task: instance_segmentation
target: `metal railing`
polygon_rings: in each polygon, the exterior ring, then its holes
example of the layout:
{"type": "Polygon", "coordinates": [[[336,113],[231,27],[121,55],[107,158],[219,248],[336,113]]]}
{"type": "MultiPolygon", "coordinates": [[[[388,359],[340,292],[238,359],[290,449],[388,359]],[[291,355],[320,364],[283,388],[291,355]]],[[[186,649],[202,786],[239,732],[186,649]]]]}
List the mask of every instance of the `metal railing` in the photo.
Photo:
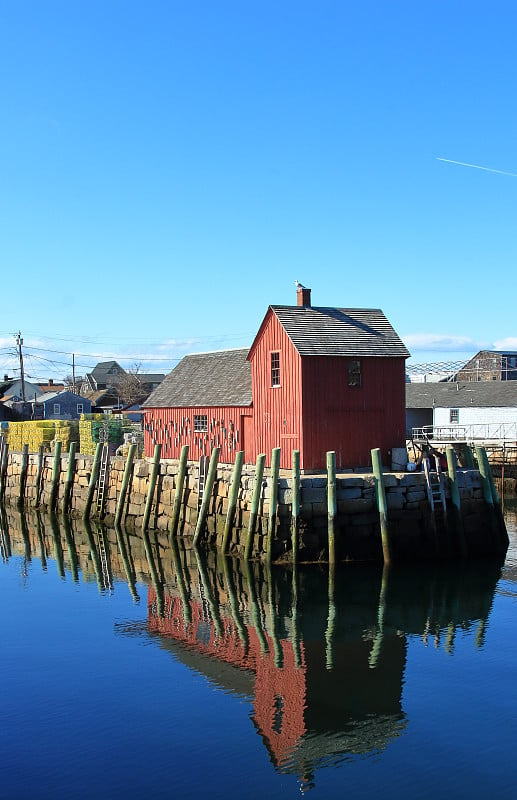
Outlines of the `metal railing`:
{"type": "Polygon", "coordinates": [[[412,429],[411,438],[416,441],[425,441],[430,440],[444,442],[468,442],[473,441],[517,443],[517,422],[498,423],[476,423],[465,425],[429,425],[412,429]]]}

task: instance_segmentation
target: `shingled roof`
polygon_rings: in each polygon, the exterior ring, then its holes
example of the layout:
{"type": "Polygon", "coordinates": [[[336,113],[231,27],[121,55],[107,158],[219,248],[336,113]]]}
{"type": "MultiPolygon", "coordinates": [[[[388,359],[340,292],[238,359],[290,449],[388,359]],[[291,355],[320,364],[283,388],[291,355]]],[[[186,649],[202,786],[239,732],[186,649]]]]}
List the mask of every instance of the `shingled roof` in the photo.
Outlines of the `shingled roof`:
{"type": "Polygon", "coordinates": [[[406,408],[425,408],[429,409],[434,406],[444,408],[479,407],[517,407],[517,381],[473,381],[460,383],[414,383],[406,384],[406,408]]]}
{"type": "Polygon", "coordinates": [[[247,362],[248,348],[187,355],[179,363],[166,377],[145,402],[142,407],[246,406],[252,404],[251,377],[251,364],[247,362]]]}
{"type": "Polygon", "coordinates": [[[272,305],[271,310],[276,316],[298,352],[302,356],[408,357],[410,354],[397,334],[380,309],[355,309],[305,306],[288,306],[272,305]]]}

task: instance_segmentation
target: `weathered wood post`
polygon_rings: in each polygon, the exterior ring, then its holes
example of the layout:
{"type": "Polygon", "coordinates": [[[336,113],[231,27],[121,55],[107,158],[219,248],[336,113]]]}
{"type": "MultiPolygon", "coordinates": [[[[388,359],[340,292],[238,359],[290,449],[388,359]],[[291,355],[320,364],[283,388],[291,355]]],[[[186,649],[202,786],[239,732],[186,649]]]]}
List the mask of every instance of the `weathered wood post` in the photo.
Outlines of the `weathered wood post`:
{"type": "Polygon", "coordinates": [[[170,525],[170,530],[171,538],[176,537],[178,528],[186,473],[187,471],[187,464],[189,449],[189,445],[184,445],[181,450],[178,469],[178,473],[176,479],[176,488],[170,525]]]}
{"type": "Polygon", "coordinates": [[[62,507],[63,515],[65,515],[69,512],[71,503],[75,468],[75,458],[77,446],[77,442],[74,441],[70,443],[69,451],[67,472],[64,490],[63,502],[62,507]]]}
{"type": "Polygon", "coordinates": [[[55,440],[55,448],[53,464],[52,483],[51,488],[49,509],[52,514],[55,510],[58,493],[61,468],[61,452],[62,444],[61,440],[55,440]]]}
{"type": "Polygon", "coordinates": [[[372,463],[374,475],[377,501],[380,522],[382,547],[384,563],[388,565],[391,561],[391,552],[388,523],[388,512],[387,507],[380,449],[376,448],[371,450],[372,463]]]}
{"type": "Polygon", "coordinates": [[[501,552],[505,552],[509,544],[509,539],[500,502],[492,472],[485,447],[476,447],[476,452],[479,468],[482,475],[483,485],[483,491],[488,504],[491,505],[488,499],[488,491],[489,489],[491,501],[497,520],[498,538],[501,552]],[[485,480],[488,485],[488,489],[485,488],[485,480]]]}
{"type": "Polygon", "coordinates": [[[299,541],[298,543],[299,525],[300,497],[300,453],[297,449],[292,451],[292,474],[291,485],[292,501],[291,524],[291,536],[292,558],[293,564],[296,565],[298,561],[299,541]]]}
{"type": "Polygon", "coordinates": [[[131,477],[133,464],[136,451],[136,444],[132,443],[129,447],[124,471],[123,478],[116,509],[115,520],[115,526],[119,526],[121,522],[129,484],[131,477]]]}
{"type": "Polygon", "coordinates": [[[250,560],[252,553],[254,536],[256,523],[262,490],[264,469],[265,465],[265,454],[259,454],[257,457],[255,472],[255,480],[252,498],[244,556],[246,561],[250,560]]]}
{"type": "Polygon", "coordinates": [[[8,464],[9,444],[5,441],[2,453],[2,457],[0,465],[0,499],[3,500],[5,496],[7,471],[8,464]]]}
{"type": "Polygon", "coordinates": [[[465,443],[462,449],[465,462],[465,466],[469,469],[475,469],[476,465],[471,447],[465,443]]]}
{"type": "Polygon", "coordinates": [[[335,564],[335,522],[337,511],[336,488],[336,460],[335,451],[328,451],[326,455],[327,477],[327,497],[328,519],[328,550],[329,564],[335,564]]]}
{"type": "Polygon", "coordinates": [[[447,446],[446,451],[447,463],[451,497],[453,508],[455,527],[457,532],[460,551],[463,558],[467,555],[467,547],[461,511],[461,502],[458,482],[457,469],[457,461],[455,452],[453,446],[447,446]]]}
{"type": "Polygon", "coordinates": [[[19,494],[18,501],[18,508],[23,508],[24,503],[28,469],[29,458],[28,451],[28,444],[24,444],[22,450],[22,456],[20,476],[19,494]]]}
{"type": "Polygon", "coordinates": [[[85,520],[89,519],[93,499],[99,476],[100,464],[101,456],[103,447],[103,443],[99,442],[96,447],[89,484],[87,497],[83,514],[85,520]]]}
{"type": "Polygon", "coordinates": [[[154,454],[149,482],[148,491],[142,525],[144,531],[148,530],[149,523],[154,497],[157,479],[160,467],[160,463],[162,444],[156,444],[155,447],[154,454]]]}
{"type": "Polygon", "coordinates": [[[210,460],[209,467],[204,489],[202,501],[196,525],[193,541],[194,546],[196,546],[204,529],[209,508],[210,501],[217,473],[217,467],[220,450],[219,445],[213,449],[210,460]]]}
{"type": "Polygon", "coordinates": [[[38,452],[37,468],[36,477],[36,490],[35,505],[37,508],[40,504],[40,500],[41,496],[43,479],[44,459],[44,449],[43,445],[39,445],[38,452]]]}
{"type": "Polygon", "coordinates": [[[226,517],[222,543],[222,551],[224,555],[228,552],[231,534],[231,530],[234,522],[236,510],[237,502],[241,479],[242,469],[244,458],[244,451],[236,451],[232,481],[228,503],[227,515],[226,517]]]}
{"type": "Polygon", "coordinates": [[[270,475],[271,482],[269,504],[268,533],[267,541],[266,556],[267,563],[270,564],[272,559],[272,552],[273,540],[276,528],[278,500],[278,484],[281,448],[277,447],[272,449],[270,475]]]}

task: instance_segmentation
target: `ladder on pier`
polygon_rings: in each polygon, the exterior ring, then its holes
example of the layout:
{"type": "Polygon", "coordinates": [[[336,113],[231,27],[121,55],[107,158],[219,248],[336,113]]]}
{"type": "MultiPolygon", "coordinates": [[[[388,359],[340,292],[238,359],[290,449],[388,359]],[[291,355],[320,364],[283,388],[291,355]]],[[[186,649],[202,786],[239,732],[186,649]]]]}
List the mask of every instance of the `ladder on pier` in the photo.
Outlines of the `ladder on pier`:
{"type": "Polygon", "coordinates": [[[434,471],[431,467],[431,461],[428,457],[424,459],[424,470],[426,481],[427,494],[432,513],[436,510],[437,505],[441,507],[444,513],[446,512],[446,506],[444,486],[444,477],[440,467],[439,457],[434,456],[435,466],[434,471]]]}
{"type": "Polygon", "coordinates": [[[199,460],[199,470],[198,493],[198,512],[201,507],[203,497],[204,493],[209,463],[209,457],[202,455],[199,460]]]}
{"type": "Polygon", "coordinates": [[[100,461],[98,485],[97,496],[97,512],[101,517],[104,506],[109,467],[109,445],[107,441],[105,441],[102,448],[100,461]]]}

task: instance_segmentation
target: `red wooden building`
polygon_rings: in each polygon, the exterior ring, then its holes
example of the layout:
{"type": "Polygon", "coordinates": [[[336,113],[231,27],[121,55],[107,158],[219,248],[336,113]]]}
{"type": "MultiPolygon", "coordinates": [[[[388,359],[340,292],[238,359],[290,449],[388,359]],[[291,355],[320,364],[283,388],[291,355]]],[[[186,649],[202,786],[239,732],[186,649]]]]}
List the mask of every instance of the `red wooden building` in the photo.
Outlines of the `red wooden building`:
{"type": "Polygon", "coordinates": [[[325,468],[327,450],[335,450],[337,466],[343,468],[369,465],[371,448],[379,446],[387,462],[389,449],[405,443],[405,360],[410,354],[380,309],[348,309],[311,306],[310,290],[300,287],[297,291],[297,306],[269,306],[251,348],[186,356],[145,402],[145,453],[151,456],[155,442],[162,443],[162,457],[178,458],[183,444],[190,444],[189,459],[209,454],[213,446],[221,446],[221,462],[233,463],[235,451],[244,449],[246,463],[253,463],[258,453],[263,452],[270,458],[272,447],[282,447],[281,467],[290,468],[292,449],[299,449],[301,469],[320,470],[325,468]]]}

